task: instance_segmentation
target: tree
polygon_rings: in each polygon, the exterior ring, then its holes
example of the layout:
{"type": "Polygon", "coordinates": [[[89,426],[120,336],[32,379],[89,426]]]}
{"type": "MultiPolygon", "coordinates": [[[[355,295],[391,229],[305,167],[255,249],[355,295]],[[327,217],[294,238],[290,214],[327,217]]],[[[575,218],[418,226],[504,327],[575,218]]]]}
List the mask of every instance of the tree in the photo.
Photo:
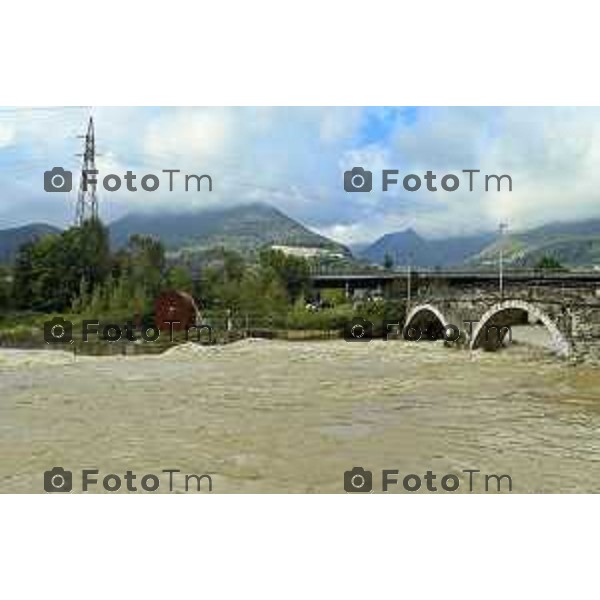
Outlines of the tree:
{"type": "Polygon", "coordinates": [[[125,271],[130,281],[132,290],[142,291],[144,298],[137,298],[145,303],[154,299],[160,291],[165,267],[165,250],[161,241],[150,236],[134,234],[129,238],[127,263],[125,271]]]}
{"type": "Polygon", "coordinates": [[[259,253],[259,260],[261,268],[268,273],[270,271],[278,278],[285,288],[287,292],[289,300],[292,304],[307,291],[310,279],[310,270],[308,261],[300,257],[289,255],[277,250],[265,249],[259,253]]]}
{"type": "Polygon", "coordinates": [[[232,281],[239,282],[243,278],[246,266],[243,257],[236,252],[224,249],[222,250],[223,256],[223,270],[225,281],[232,281]]]}
{"type": "Polygon", "coordinates": [[[244,292],[242,281],[246,272],[246,266],[243,257],[234,251],[219,248],[211,252],[210,265],[202,268],[199,279],[194,286],[194,294],[199,301],[202,307],[211,308],[235,309],[240,306],[242,296],[244,292]]]}
{"type": "Polygon", "coordinates": [[[108,230],[99,219],[95,218],[84,221],[80,228],[75,228],[76,234],[79,238],[74,241],[74,247],[79,249],[82,274],[87,282],[90,289],[93,289],[96,285],[104,282],[110,271],[111,267],[111,259],[108,230]]]}
{"type": "MultiPolygon", "coordinates": [[[[163,244],[158,240],[149,236],[135,234],[130,237],[127,247],[107,257],[102,273],[106,272],[102,284],[92,286],[83,299],[81,293],[78,301],[73,304],[76,311],[100,315],[107,311],[112,314],[123,312],[141,316],[151,311],[156,296],[167,283],[165,271],[165,253],[163,244]]],[[[85,273],[93,282],[94,270],[85,273]]]]}
{"type": "Polygon", "coordinates": [[[386,252],[384,258],[383,265],[386,270],[390,270],[392,269],[394,265],[394,261],[392,257],[389,253],[386,252]]]}
{"type": "Polygon", "coordinates": [[[48,311],[61,311],[71,304],[78,291],[79,283],[77,279],[77,274],[81,275],[80,262],[76,252],[70,247],[71,240],[65,234],[45,236],[36,241],[25,244],[18,252],[14,269],[14,282],[13,293],[18,308],[48,311]]]}
{"type": "Polygon", "coordinates": [[[11,296],[12,278],[9,269],[4,267],[0,267],[0,310],[5,310],[11,307],[11,296]]]}
{"type": "Polygon", "coordinates": [[[181,266],[173,266],[167,271],[165,283],[167,287],[176,290],[183,291],[188,293],[192,293],[193,283],[192,278],[188,270],[181,266]]]}
{"type": "Polygon", "coordinates": [[[79,295],[92,293],[96,286],[102,285],[110,270],[110,256],[107,230],[97,218],[85,222],[79,227],[73,227],[57,235],[46,235],[37,240],[24,244],[18,251],[14,268],[13,294],[17,307],[48,311],[62,311],[72,306],[79,295]]]}
{"type": "Polygon", "coordinates": [[[564,270],[564,266],[554,257],[545,255],[546,256],[541,257],[536,265],[535,269],[546,270],[564,270]]]}
{"type": "Polygon", "coordinates": [[[16,256],[14,268],[13,293],[13,298],[15,303],[18,308],[24,308],[31,307],[34,301],[33,295],[34,277],[33,257],[35,244],[33,240],[22,245],[19,249],[16,256]]]}

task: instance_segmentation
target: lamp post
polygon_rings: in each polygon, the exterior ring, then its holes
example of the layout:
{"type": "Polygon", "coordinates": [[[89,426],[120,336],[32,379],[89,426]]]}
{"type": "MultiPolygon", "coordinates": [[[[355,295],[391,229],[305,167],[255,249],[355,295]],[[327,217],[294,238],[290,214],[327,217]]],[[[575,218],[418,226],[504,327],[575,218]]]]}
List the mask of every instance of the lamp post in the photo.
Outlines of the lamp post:
{"type": "Polygon", "coordinates": [[[503,236],[505,232],[509,225],[505,223],[499,223],[500,243],[499,266],[499,283],[500,299],[503,300],[504,294],[504,284],[503,261],[503,236]]]}
{"type": "Polygon", "coordinates": [[[412,256],[413,258],[412,252],[408,252],[407,277],[407,306],[406,310],[408,315],[410,309],[411,299],[411,268],[412,256]]]}

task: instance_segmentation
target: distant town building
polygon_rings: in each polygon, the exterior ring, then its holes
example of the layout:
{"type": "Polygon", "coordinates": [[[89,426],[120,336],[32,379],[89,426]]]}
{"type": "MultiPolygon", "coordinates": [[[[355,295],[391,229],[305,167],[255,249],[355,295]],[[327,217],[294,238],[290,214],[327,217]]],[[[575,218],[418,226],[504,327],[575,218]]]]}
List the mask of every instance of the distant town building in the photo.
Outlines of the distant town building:
{"type": "Polygon", "coordinates": [[[324,248],[318,247],[290,246],[281,245],[271,245],[272,250],[280,251],[287,255],[299,257],[307,259],[312,258],[326,257],[331,258],[344,258],[344,254],[324,248]]]}

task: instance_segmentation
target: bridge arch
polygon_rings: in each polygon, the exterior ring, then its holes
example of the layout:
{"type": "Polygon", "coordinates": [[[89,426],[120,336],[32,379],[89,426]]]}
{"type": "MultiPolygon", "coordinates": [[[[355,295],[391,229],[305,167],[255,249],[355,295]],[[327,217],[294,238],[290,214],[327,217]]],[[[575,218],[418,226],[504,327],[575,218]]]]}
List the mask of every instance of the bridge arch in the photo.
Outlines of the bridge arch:
{"type": "MultiPolygon", "coordinates": [[[[503,326],[502,319],[504,315],[510,320],[510,313],[520,312],[522,314],[526,313],[529,317],[542,322],[550,334],[553,348],[558,355],[568,357],[572,352],[572,347],[566,336],[562,333],[556,324],[546,312],[536,305],[526,301],[516,300],[508,300],[494,305],[484,313],[474,329],[469,344],[471,349],[475,349],[481,347],[484,343],[485,332],[489,332],[489,327],[494,326],[503,326]]],[[[506,323],[506,325],[515,323],[506,323]]]]}
{"type": "Polygon", "coordinates": [[[447,319],[444,315],[438,308],[431,304],[422,304],[411,309],[405,321],[405,329],[407,330],[412,326],[417,327],[422,333],[426,327],[432,324],[436,324],[436,320],[440,324],[442,329],[447,327],[449,323],[447,319]]]}

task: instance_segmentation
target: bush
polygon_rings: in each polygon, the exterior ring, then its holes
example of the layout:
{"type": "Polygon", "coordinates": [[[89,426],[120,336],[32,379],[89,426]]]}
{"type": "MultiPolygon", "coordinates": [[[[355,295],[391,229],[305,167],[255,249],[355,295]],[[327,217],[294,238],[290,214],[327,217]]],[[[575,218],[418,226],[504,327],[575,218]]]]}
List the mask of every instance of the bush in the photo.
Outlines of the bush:
{"type": "Polygon", "coordinates": [[[288,315],[286,320],[288,329],[326,330],[343,330],[346,323],[350,321],[355,315],[353,308],[349,305],[343,305],[341,306],[317,311],[313,312],[304,308],[294,308],[288,315]]]}

